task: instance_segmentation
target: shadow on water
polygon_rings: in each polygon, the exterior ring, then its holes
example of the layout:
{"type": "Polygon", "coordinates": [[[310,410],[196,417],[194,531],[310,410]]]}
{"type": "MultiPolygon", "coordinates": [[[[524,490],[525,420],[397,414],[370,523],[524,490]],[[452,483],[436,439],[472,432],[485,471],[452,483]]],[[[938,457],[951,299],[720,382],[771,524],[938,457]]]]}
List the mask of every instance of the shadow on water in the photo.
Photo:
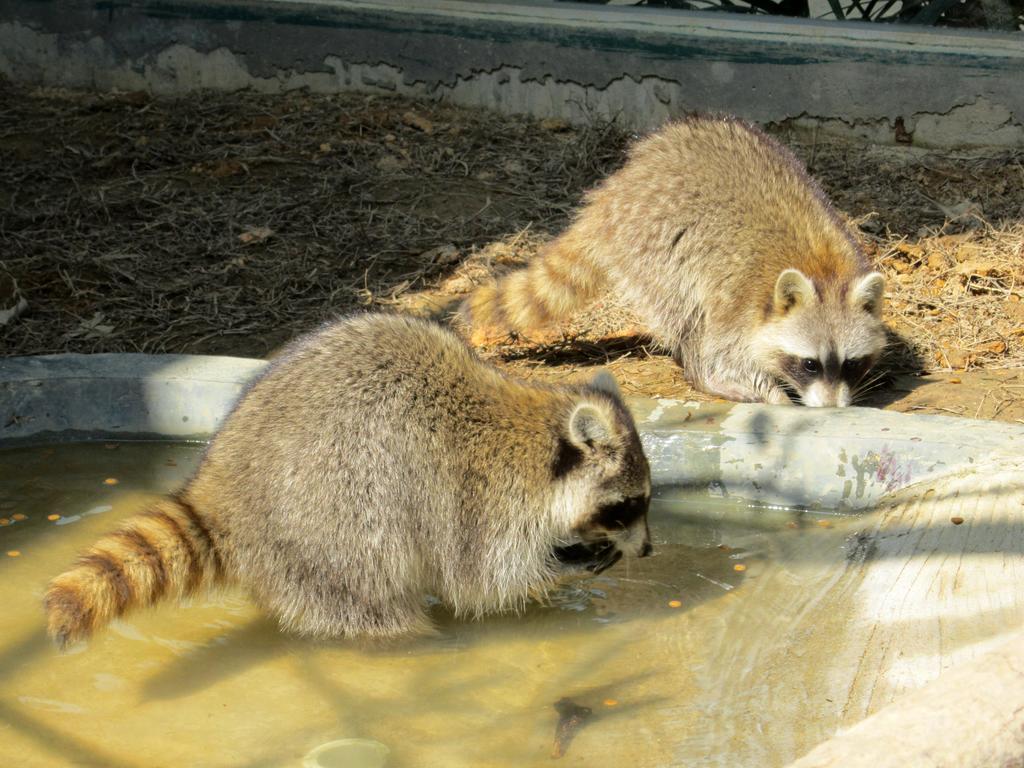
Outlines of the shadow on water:
{"type": "Polygon", "coordinates": [[[53,754],[65,762],[64,764],[84,767],[91,766],[98,768],[130,768],[147,765],[144,763],[128,761],[113,756],[68,734],[60,732],[43,724],[21,709],[16,709],[0,701],[0,721],[5,721],[17,729],[22,736],[28,735],[45,751],[53,754]]]}
{"type": "Polygon", "coordinates": [[[214,684],[239,675],[270,660],[303,648],[302,641],[282,634],[274,621],[265,617],[260,617],[230,631],[215,641],[185,652],[166,664],[142,685],[141,696],[143,701],[167,700],[185,697],[214,684]]]}
{"type": "MultiPolygon", "coordinates": [[[[143,764],[136,762],[123,760],[64,732],[59,731],[45,724],[21,706],[0,700],[0,721],[16,729],[20,736],[31,739],[43,750],[73,765],[118,768],[132,768],[143,764]]],[[[27,634],[21,639],[10,643],[0,654],[0,679],[9,678],[13,672],[45,656],[58,653],[40,628],[27,634]]]]}

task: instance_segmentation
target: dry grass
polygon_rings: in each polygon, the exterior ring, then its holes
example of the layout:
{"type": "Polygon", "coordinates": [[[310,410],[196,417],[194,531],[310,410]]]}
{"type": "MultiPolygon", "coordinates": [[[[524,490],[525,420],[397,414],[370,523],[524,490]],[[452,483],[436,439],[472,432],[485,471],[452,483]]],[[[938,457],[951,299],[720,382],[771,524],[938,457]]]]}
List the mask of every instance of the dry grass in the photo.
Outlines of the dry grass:
{"type": "Polygon", "coordinates": [[[365,96],[315,97],[300,93],[273,99],[242,93],[153,101],[140,94],[102,95],[55,92],[26,92],[7,86],[0,94],[0,243],[4,268],[17,279],[30,310],[0,331],[5,354],[118,351],[191,352],[261,355],[326,318],[361,307],[392,304],[398,296],[441,281],[472,250],[524,228],[551,230],[563,224],[578,194],[620,157],[622,136],[599,128],[581,135],[497,115],[365,96]]]}
{"type": "MultiPolygon", "coordinates": [[[[580,129],[401,99],[364,96],[210,94],[178,100],[152,100],[140,94],[101,95],[0,88],[0,257],[28,300],[29,311],[0,329],[4,354],[115,351],[185,352],[260,356],[325,319],[356,308],[376,306],[436,315],[493,272],[522,263],[566,223],[583,190],[620,164],[628,137],[606,124],[580,129]]],[[[1021,366],[1024,355],[1024,152],[963,156],[901,148],[871,148],[852,142],[807,142],[781,135],[807,162],[840,208],[855,222],[890,284],[889,317],[905,343],[895,358],[897,368],[942,370],[1021,366]]],[[[610,364],[625,380],[627,390],[668,395],[679,374],[642,335],[630,313],[607,297],[563,328],[491,350],[489,355],[526,374],[561,379],[593,364],[610,364]]]]}

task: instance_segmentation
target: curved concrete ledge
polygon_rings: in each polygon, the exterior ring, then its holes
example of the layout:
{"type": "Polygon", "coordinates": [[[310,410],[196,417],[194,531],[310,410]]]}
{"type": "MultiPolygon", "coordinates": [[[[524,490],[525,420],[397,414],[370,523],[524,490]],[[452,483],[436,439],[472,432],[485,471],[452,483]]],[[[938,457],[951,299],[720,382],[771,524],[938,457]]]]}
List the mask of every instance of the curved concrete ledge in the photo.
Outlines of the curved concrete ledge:
{"type": "Polygon", "coordinates": [[[0,443],[13,440],[69,439],[94,437],[159,438],[182,440],[208,438],[217,428],[247,384],[265,368],[266,361],[226,357],[175,355],[113,354],[84,355],[70,354],[0,359],[0,443]]]}
{"type": "MultiPolygon", "coordinates": [[[[668,400],[631,400],[657,486],[699,491],[793,508],[862,510],[874,506],[883,497],[920,482],[976,468],[1016,454],[1024,443],[1024,428],[1014,425],[941,417],[908,415],[868,409],[821,410],[754,405],[712,406],[668,400]]],[[[21,441],[127,438],[206,439],[214,432],[244,389],[267,365],[266,361],[225,357],[162,355],[105,354],[40,356],[0,360],[0,444],[21,441]]]]}

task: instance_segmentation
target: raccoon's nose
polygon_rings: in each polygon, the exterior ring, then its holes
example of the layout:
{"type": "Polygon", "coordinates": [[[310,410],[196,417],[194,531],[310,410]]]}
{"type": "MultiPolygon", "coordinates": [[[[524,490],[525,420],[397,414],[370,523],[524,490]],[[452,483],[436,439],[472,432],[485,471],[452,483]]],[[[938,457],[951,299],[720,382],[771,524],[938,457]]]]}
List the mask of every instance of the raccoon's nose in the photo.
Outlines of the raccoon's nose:
{"type": "Polygon", "coordinates": [[[649,556],[653,553],[653,548],[650,542],[644,542],[638,555],[641,558],[649,556]]]}

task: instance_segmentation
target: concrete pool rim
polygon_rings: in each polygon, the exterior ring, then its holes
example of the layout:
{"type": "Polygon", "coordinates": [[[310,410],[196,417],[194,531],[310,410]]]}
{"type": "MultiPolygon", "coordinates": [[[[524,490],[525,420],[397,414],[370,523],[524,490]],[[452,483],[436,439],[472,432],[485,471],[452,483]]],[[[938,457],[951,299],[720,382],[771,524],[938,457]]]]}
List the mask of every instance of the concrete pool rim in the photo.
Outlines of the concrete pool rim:
{"type": "MultiPolygon", "coordinates": [[[[865,408],[815,409],[744,404],[712,405],[666,399],[629,398],[657,485],[700,489],[712,496],[730,496],[798,508],[859,510],[873,506],[881,497],[932,477],[982,466],[990,459],[1018,456],[1024,443],[1024,426],[940,416],[911,415],[865,408]]],[[[218,356],[117,354],[68,354],[0,358],[0,447],[29,442],[83,439],[145,439],[206,440],[252,381],[268,366],[264,360],[218,356]]]]}

